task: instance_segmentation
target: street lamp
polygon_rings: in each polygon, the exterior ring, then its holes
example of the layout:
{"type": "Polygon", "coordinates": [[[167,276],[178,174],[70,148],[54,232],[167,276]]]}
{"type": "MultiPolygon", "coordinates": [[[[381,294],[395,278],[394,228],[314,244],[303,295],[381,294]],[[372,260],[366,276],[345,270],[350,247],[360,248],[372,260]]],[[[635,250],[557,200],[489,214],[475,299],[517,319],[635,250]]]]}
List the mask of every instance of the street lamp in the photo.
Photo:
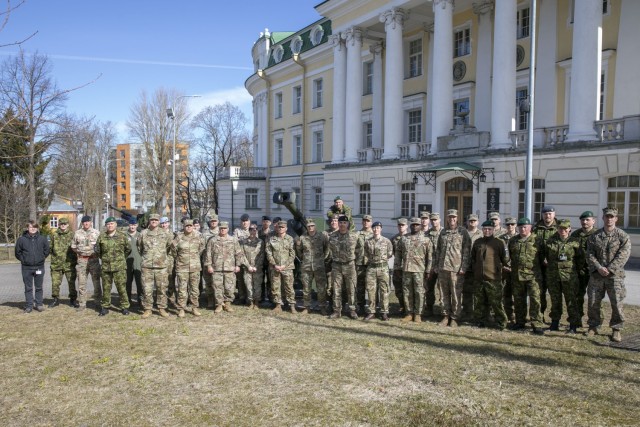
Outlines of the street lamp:
{"type": "Polygon", "coordinates": [[[172,158],[172,223],[172,227],[173,231],[176,231],[176,218],[175,199],[176,187],[175,189],[176,181],[176,142],[177,122],[174,107],[177,101],[183,98],[198,98],[202,95],[183,95],[176,98],[173,102],[173,106],[166,109],[167,117],[173,121],[173,135],[172,158]]]}
{"type": "Polygon", "coordinates": [[[109,186],[109,177],[110,173],[109,168],[109,164],[113,162],[117,162],[117,158],[113,159],[106,159],[105,164],[105,198],[106,202],[105,219],[109,216],[109,208],[110,194],[111,192],[109,186]]]}

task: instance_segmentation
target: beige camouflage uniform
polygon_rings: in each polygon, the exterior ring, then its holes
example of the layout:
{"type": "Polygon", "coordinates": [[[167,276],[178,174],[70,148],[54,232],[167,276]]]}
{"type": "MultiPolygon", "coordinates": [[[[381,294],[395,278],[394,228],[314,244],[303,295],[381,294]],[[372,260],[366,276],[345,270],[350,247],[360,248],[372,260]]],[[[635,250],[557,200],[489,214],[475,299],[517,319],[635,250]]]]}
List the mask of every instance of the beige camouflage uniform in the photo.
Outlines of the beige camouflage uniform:
{"type": "Polygon", "coordinates": [[[368,315],[376,312],[376,295],[380,295],[380,307],[381,313],[389,314],[389,298],[390,284],[388,260],[394,255],[393,246],[390,240],[382,235],[377,238],[372,236],[365,241],[365,255],[368,262],[366,277],[366,290],[369,298],[369,302],[366,308],[368,315]]]}
{"type": "Polygon", "coordinates": [[[168,263],[167,259],[171,249],[171,241],[170,234],[160,227],[153,229],[146,229],[142,231],[138,237],[137,244],[142,259],[141,264],[142,278],[144,295],[142,307],[145,311],[153,309],[153,294],[155,284],[157,294],[157,305],[159,309],[167,309],[167,294],[168,280],[167,267],[168,263]]]}
{"type": "Polygon", "coordinates": [[[448,317],[454,320],[459,320],[462,308],[462,284],[463,274],[469,269],[470,259],[471,240],[466,230],[462,227],[457,227],[454,229],[445,229],[439,236],[435,261],[435,268],[438,275],[438,284],[443,300],[443,316],[448,317]]]}
{"type": "Polygon", "coordinates": [[[199,308],[199,287],[200,273],[202,268],[201,263],[201,256],[204,250],[205,244],[202,235],[195,230],[188,234],[184,233],[178,233],[171,244],[171,251],[175,257],[177,305],[179,309],[185,310],[189,302],[193,308],[199,308]]]}
{"type": "Polygon", "coordinates": [[[97,301],[101,301],[102,295],[101,279],[100,278],[101,272],[99,260],[95,252],[95,245],[100,234],[97,229],[91,228],[85,231],[81,228],[75,232],[71,245],[71,249],[78,254],[76,268],[78,283],[78,302],[81,307],[85,307],[87,302],[86,287],[88,275],[90,274],[94,289],[93,298],[97,301]]]}
{"type": "Polygon", "coordinates": [[[271,278],[272,284],[271,289],[272,301],[276,304],[282,304],[282,289],[284,289],[284,297],[291,307],[295,307],[295,293],[293,285],[294,279],[294,265],[295,255],[293,238],[287,234],[281,237],[274,234],[266,244],[266,253],[271,271],[271,278]],[[283,266],[284,270],[279,272],[275,270],[274,266],[283,266]]]}

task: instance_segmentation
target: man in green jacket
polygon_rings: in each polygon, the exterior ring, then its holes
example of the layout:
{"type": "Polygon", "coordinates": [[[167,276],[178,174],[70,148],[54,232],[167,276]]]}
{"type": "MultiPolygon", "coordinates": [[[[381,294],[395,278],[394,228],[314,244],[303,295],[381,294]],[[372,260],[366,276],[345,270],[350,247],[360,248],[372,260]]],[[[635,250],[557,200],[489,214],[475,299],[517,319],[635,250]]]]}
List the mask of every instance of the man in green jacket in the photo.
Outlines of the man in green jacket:
{"type": "Polygon", "coordinates": [[[59,227],[51,237],[51,267],[52,295],[53,301],[49,304],[49,308],[53,308],[59,305],[59,301],[60,289],[63,277],[66,277],[69,289],[70,306],[78,307],[77,298],[77,293],[75,284],[76,280],[76,271],[77,255],[71,248],[74,233],[70,232],[69,227],[69,221],[66,217],[59,220],[59,227]]]}
{"type": "Polygon", "coordinates": [[[117,230],[117,223],[115,217],[108,217],[105,221],[106,230],[99,234],[96,245],[96,253],[101,261],[101,277],[103,288],[100,316],[104,316],[108,314],[111,303],[111,295],[112,285],[115,283],[120,299],[120,307],[123,315],[128,315],[129,302],[126,291],[126,276],[127,266],[126,259],[131,251],[130,243],[128,237],[122,232],[117,230]]]}

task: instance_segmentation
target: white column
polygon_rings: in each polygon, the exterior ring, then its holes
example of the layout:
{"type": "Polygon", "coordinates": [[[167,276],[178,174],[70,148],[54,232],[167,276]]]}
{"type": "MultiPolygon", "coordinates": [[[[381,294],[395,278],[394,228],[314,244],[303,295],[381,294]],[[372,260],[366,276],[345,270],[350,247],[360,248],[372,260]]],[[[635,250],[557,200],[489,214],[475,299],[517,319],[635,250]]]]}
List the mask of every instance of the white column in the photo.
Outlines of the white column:
{"type": "Polygon", "coordinates": [[[346,81],[346,49],[339,33],[329,36],[329,40],[334,50],[333,87],[333,116],[332,139],[332,163],[343,163],[345,146],[345,113],[346,107],[345,103],[346,81]]]}
{"type": "Polygon", "coordinates": [[[557,34],[557,10],[558,6],[556,0],[540,0],[537,36],[536,80],[535,87],[536,88],[535,99],[534,128],[548,127],[557,125],[557,101],[558,97],[557,86],[556,44],[557,34]]]}
{"type": "Polygon", "coordinates": [[[428,38],[428,47],[427,70],[427,89],[426,116],[425,125],[427,142],[429,142],[431,138],[432,121],[433,99],[432,95],[433,85],[433,64],[434,42],[434,24],[432,23],[425,28],[428,38]]]}
{"type": "Polygon", "coordinates": [[[383,112],[384,100],[382,74],[383,70],[382,63],[382,43],[378,43],[371,46],[370,51],[373,55],[373,69],[372,118],[372,143],[373,147],[380,148],[382,147],[383,135],[383,112]]]}
{"type": "Polygon", "coordinates": [[[434,107],[431,111],[432,118],[431,141],[431,149],[430,154],[436,154],[438,150],[437,137],[448,135],[452,126],[453,114],[453,102],[452,87],[453,83],[452,70],[453,60],[452,62],[453,33],[452,20],[454,4],[453,0],[433,0],[434,16],[434,43],[432,93],[432,103],[434,107]]]}
{"type": "Polygon", "coordinates": [[[496,0],[495,7],[494,43],[491,118],[491,148],[497,149],[511,147],[511,142],[509,133],[515,129],[516,55],[516,21],[517,9],[516,0],[496,0]]]}
{"type": "Polygon", "coordinates": [[[380,21],[385,23],[386,37],[384,95],[384,137],[383,141],[384,147],[383,159],[398,159],[398,146],[402,143],[403,133],[403,112],[402,107],[404,71],[403,47],[402,35],[405,13],[403,9],[394,8],[383,13],[380,17],[380,21]]]}
{"type": "MultiPolygon", "coordinates": [[[[640,78],[638,78],[638,70],[640,70],[640,27],[637,22],[640,12],[640,3],[636,0],[622,0],[617,49],[614,93],[613,118],[619,118],[630,115],[640,114],[640,78]]],[[[610,74],[608,78],[611,83],[612,81],[610,74]]]]}
{"type": "Polygon", "coordinates": [[[473,113],[475,127],[480,131],[489,131],[491,127],[491,109],[486,107],[491,104],[492,41],[492,20],[493,2],[487,1],[480,3],[474,3],[473,6],[474,13],[478,15],[478,32],[476,72],[475,99],[473,113]]]}
{"type": "Polygon", "coordinates": [[[566,141],[588,141],[596,139],[596,133],[594,129],[594,121],[598,119],[599,103],[599,90],[601,69],[602,11],[602,0],[582,0],[574,9],[574,15],[571,72],[571,79],[569,113],[569,130],[566,141]]]}
{"type": "Polygon", "coordinates": [[[362,99],[363,77],[362,54],[362,34],[360,29],[356,27],[351,27],[346,32],[346,37],[345,44],[347,48],[346,100],[345,147],[345,162],[358,162],[358,150],[362,145],[363,134],[362,113],[362,99]]]}
{"type": "Polygon", "coordinates": [[[269,137],[268,130],[269,126],[268,107],[268,100],[267,93],[265,92],[260,94],[256,97],[257,107],[258,133],[258,149],[256,165],[259,167],[268,167],[268,157],[269,137]]]}

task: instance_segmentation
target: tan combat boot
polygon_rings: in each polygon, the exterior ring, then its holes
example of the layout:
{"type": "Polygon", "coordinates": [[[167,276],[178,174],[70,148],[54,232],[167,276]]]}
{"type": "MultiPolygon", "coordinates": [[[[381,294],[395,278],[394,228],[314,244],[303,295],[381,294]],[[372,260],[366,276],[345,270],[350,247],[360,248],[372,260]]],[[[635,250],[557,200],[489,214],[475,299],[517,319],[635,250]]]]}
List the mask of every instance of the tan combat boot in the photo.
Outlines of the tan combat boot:
{"type": "Polygon", "coordinates": [[[401,320],[401,321],[406,322],[412,321],[413,319],[413,318],[412,314],[408,314],[404,316],[401,320]]]}
{"type": "Polygon", "coordinates": [[[612,341],[616,342],[620,342],[622,341],[621,334],[620,330],[613,330],[612,339],[612,341]]]}
{"type": "Polygon", "coordinates": [[[231,306],[230,302],[228,301],[226,301],[223,307],[224,311],[229,312],[234,312],[234,310],[231,306]]]}
{"type": "Polygon", "coordinates": [[[589,327],[587,334],[587,336],[591,336],[590,337],[594,336],[598,334],[597,328],[593,327],[589,327]]]}
{"type": "Polygon", "coordinates": [[[224,310],[223,309],[222,305],[216,305],[214,311],[214,313],[220,313],[224,310]]]}
{"type": "Polygon", "coordinates": [[[297,310],[296,309],[295,304],[290,304],[290,312],[293,314],[297,314],[297,310]]]}
{"type": "Polygon", "coordinates": [[[169,318],[170,316],[168,312],[163,308],[159,308],[159,313],[161,317],[165,318],[169,318]]]}
{"type": "Polygon", "coordinates": [[[422,323],[421,315],[417,314],[415,314],[413,320],[416,323],[422,323]]]}
{"type": "Polygon", "coordinates": [[[458,327],[458,324],[456,320],[455,319],[451,319],[449,325],[449,327],[456,328],[458,327]]]}
{"type": "Polygon", "coordinates": [[[179,309],[177,316],[180,318],[184,318],[185,316],[185,311],[183,309],[179,309]]]}
{"type": "Polygon", "coordinates": [[[440,323],[439,321],[439,326],[448,326],[449,321],[449,317],[448,316],[444,316],[440,323]]]}
{"type": "Polygon", "coordinates": [[[253,301],[251,301],[247,304],[246,308],[247,306],[247,309],[252,310],[254,308],[254,304],[253,301]]]}
{"type": "Polygon", "coordinates": [[[197,317],[201,316],[201,313],[198,308],[194,307],[192,310],[192,314],[197,317]]]}
{"type": "Polygon", "coordinates": [[[304,307],[301,311],[300,313],[303,314],[307,314],[309,313],[309,309],[306,307],[304,307]]]}
{"type": "Polygon", "coordinates": [[[152,314],[152,310],[148,309],[145,309],[141,317],[142,319],[146,319],[150,317],[152,314]]]}
{"type": "Polygon", "coordinates": [[[278,302],[272,310],[275,313],[281,313],[282,311],[281,304],[279,303],[278,302]]]}

